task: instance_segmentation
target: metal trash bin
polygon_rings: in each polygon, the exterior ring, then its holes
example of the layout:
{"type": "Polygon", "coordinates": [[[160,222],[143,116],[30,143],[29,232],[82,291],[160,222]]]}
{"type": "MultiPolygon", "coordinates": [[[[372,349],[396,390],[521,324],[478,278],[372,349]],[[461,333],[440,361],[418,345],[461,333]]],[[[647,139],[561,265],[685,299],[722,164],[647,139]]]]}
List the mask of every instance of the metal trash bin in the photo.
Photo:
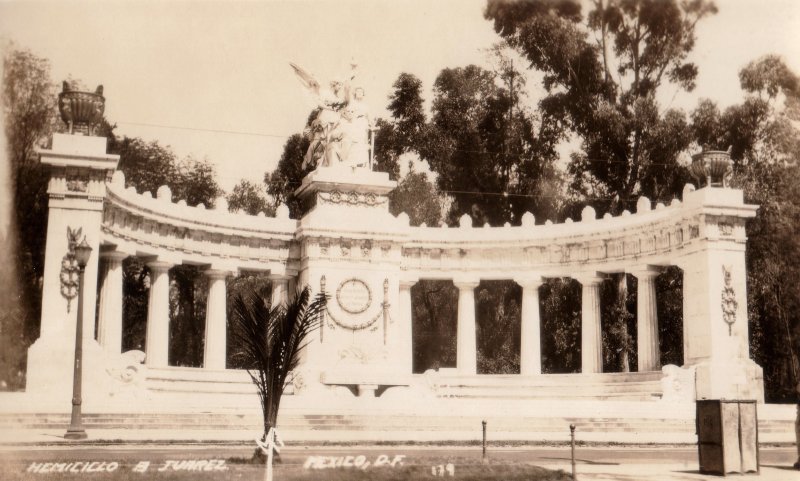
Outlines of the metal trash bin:
{"type": "Polygon", "coordinates": [[[758,430],[756,400],[697,400],[696,405],[696,425],[698,440],[699,462],[699,471],[704,474],[751,473],[759,473],[758,430]]]}

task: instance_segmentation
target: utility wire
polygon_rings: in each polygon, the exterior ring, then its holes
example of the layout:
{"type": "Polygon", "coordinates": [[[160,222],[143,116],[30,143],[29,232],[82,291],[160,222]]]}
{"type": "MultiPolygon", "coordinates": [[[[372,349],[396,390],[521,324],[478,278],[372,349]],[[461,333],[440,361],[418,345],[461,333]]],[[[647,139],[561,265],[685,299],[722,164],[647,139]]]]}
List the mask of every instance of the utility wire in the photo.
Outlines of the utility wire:
{"type": "MultiPolygon", "coordinates": [[[[235,135],[275,138],[287,139],[297,134],[286,135],[284,134],[276,134],[231,130],[190,127],[136,122],[116,121],[117,124],[140,126],[168,129],[215,133],[235,135]]],[[[450,147],[441,147],[451,152],[470,153],[489,155],[504,155],[504,152],[484,150],[461,149],[450,147]]],[[[594,163],[619,164],[627,164],[628,162],[621,160],[589,158],[584,157],[579,160],[594,163]]],[[[668,167],[678,165],[673,163],[663,163],[653,162],[648,164],[650,166],[661,166],[668,167]]]]}

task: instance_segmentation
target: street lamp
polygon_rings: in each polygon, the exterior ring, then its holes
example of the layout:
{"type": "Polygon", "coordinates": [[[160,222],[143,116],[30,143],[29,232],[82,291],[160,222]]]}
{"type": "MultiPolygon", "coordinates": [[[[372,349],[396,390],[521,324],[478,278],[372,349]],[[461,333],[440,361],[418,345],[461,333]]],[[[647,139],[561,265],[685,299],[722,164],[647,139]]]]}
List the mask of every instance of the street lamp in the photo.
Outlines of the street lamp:
{"type": "Polygon", "coordinates": [[[70,425],[65,435],[65,439],[86,439],[87,435],[82,425],[81,416],[81,408],[82,400],[81,396],[82,384],[83,306],[83,298],[84,278],[85,268],[91,255],[92,249],[84,237],[80,244],[74,248],[74,256],[79,269],[78,304],[76,326],[75,356],[74,360],[73,387],[72,408],[70,425]]]}

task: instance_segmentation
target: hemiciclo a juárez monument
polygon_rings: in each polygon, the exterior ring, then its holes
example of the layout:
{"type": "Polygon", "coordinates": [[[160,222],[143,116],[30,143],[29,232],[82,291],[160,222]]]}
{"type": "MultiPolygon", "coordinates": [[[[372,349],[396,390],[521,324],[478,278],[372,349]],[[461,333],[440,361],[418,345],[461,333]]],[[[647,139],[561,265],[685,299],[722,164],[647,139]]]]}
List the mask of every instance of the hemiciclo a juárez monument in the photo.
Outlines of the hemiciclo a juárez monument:
{"type": "Polygon", "coordinates": [[[106,153],[106,138],[92,135],[105,107],[102,93],[62,92],[59,103],[70,132],[54,135],[51,149],[40,151],[41,162],[49,167],[49,209],[40,337],[29,349],[26,392],[32,411],[60,413],[69,409],[76,322],[83,322],[83,408],[89,423],[112,415],[172,426],[204,420],[208,429],[254,429],[258,413],[258,398],[245,371],[226,368],[226,284],[229,277],[253,272],[270,276],[274,302],[280,302],[299,285],[331,296],[322,326],[314,335],[287,389],[279,421],[285,439],[473,439],[479,419],[488,419],[495,439],[563,439],[570,421],[581,425],[583,439],[693,442],[696,399],[763,399],[762,369],[749,358],[745,255],[745,222],[758,208],[743,202],[743,192],[725,185],[731,162],[725,152],[698,153],[691,167],[700,185],[686,185],[682,197],[665,206],[640,197],[635,211],[601,218],[588,206],[577,220],[556,224],[524,215],[519,226],[474,226],[466,214],[457,227],[410,226],[407,214],[390,215],[388,195],[397,184],[385,173],[372,171],[368,133],[371,126],[361,90],[341,81],[326,89],[299,67],[292,65],[302,83],[317,97],[321,109],[311,125],[312,142],[304,162],[316,166],[295,192],[306,206],[304,216],[293,220],[282,205],[274,218],[229,212],[223,197],[212,208],[189,206],[163,186],[153,193],[127,187],[116,156],[106,153]],[[522,287],[520,375],[477,375],[475,290],[481,280],[513,280],[522,287]],[[412,286],[425,279],[451,280],[458,290],[457,368],[412,374],[412,286]],[[574,278],[582,285],[580,344],[581,373],[543,375],[541,365],[539,288],[546,278],[574,278]],[[181,263],[202,267],[209,283],[203,366],[198,368],[169,366],[169,269],[181,263]],[[637,277],[637,373],[603,373],[599,286],[605,273],[627,272],[637,277]],[[683,270],[683,366],[660,366],[655,279],[667,265],[683,270]],[[122,352],[123,308],[122,260],[137,255],[150,268],[145,351],[122,352]],[[78,229],[94,250],[86,269],[83,318],[78,320],[70,254],[78,229]]]}

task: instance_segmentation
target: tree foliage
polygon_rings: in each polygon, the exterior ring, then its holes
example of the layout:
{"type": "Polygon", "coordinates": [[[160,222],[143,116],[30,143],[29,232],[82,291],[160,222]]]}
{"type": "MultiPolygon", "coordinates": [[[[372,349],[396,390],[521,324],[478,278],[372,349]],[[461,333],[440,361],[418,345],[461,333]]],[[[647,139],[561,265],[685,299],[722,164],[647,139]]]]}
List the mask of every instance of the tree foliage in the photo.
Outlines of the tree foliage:
{"type": "Polygon", "coordinates": [[[294,196],[294,192],[300,185],[303,178],[310,172],[310,168],[302,169],[302,163],[310,142],[309,138],[300,134],[294,134],[285,143],[283,152],[275,171],[265,174],[264,182],[267,186],[267,193],[273,198],[275,205],[284,204],[289,208],[291,218],[299,218],[303,213],[302,205],[299,199],[294,196]]]}
{"type": "Polygon", "coordinates": [[[499,71],[490,71],[474,65],[443,69],[435,81],[431,124],[426,158],[437,175],[437,186],[453,198],[450,214],[450,224],[465,213],[470,215],[476,225],[490,224],[501,225],[507,222],[518,223],[525,212],[530,211],[539,218],[552,216],[556,205],[554,195],[559,189],[558,176],[554,166],[557,143],[563,138],[557,119],[546,115],[535,115],[522,106],[524,77],[507,62],[499,71]]]}
{"type": "Polygon", "coordinates": [[[581,366],[581,286],[579,282],[573,279],[548,279],[540,288],[542,369],[543,373],[571,373],[580,372],[581,366]]]}
{"type": "Polygon", "coordinates": [[[0,322],[0,331],[5,340],[0,361],[0,385],[0,389],[18,389],[24,387],[24,370],[27,348],[38,336],[41,305],[41,284],[44,268],[44,254],[48,203],[46,194],[48,177],[35,152],[35,147],[48,144],[50,135],[57,127],[57,112],[53,85],[51,81],[48,61],[12,45],[5,53],[3,60],[2,101],[5,134],[8,182],[3,194],[10,197],[11,202],[3,216],[8,215],[8,228],[4,234],[3,245],[8,257],[3,259],[6,288],[0,300],[3,306],[0,322]]]}
{"type": "Polygon", "coordinates": [[[513,281],[482,281],[476,290],[477,360],[477,374],[520,374],[521,321],[521,304],[522,290],[520,286],[513,281]]]}
{"type": "Polygon", "coordinates": [[[495,31],[530,61],[532,67],[544,74],[543,84],[548,94],[539,104],[544,113],[565,120],[582,141],[581,150],[573,155],[569,170],[573,190],[590,199],[612,199],[611,204],[601,204],[602,209],[618,212],[634,203],[639,194],[653,199],[668,200],[684,185],[685,173],[677,162],[678,156],[689,144],[691,139],[684,113],[672,109],[664,111],[655,98],[658,90],[668,82],[686,90],[693,89],[698,68],[686,60],[694,45],[696,23],[717,10],[714,4],[703,0],[684,2],[673,0],[594,0],[587,16],[583,16],[581,4],[578,0],[511,2],[504,0],[488,0],[485,17],[494,21],[495,31]]]}
{"type": "Polygon", "coordinates": [[[396,216],[403,212],[409,215],[410,225],[418,226],[424,223],[429,226],[438,226],[441,221],[444,204],[443,199],[435,185],[429,181],[426,173],[411,170],[402,178],[397,187],[389,195],[390,202],[389,207],[391,214],[396,216]]]}
{"type": "Polygon", "coordinates": [[[456,341],[458,290],[451,281],[422,280],[413,286],[411,290],[412,299],[413,373],[423,373],[429,369],[450,368],[456,367],[456,341]]]}
{"type": "Polygon", "coordinates": [[[259,185],[250,181],[243,179],[236,185],[227,197],[228,207],[231,212],[241,211],[251,215],[255,215],[262,213],[270,216],[274,216],[275,210],[267,198],[263,185],[259,185]]]}

